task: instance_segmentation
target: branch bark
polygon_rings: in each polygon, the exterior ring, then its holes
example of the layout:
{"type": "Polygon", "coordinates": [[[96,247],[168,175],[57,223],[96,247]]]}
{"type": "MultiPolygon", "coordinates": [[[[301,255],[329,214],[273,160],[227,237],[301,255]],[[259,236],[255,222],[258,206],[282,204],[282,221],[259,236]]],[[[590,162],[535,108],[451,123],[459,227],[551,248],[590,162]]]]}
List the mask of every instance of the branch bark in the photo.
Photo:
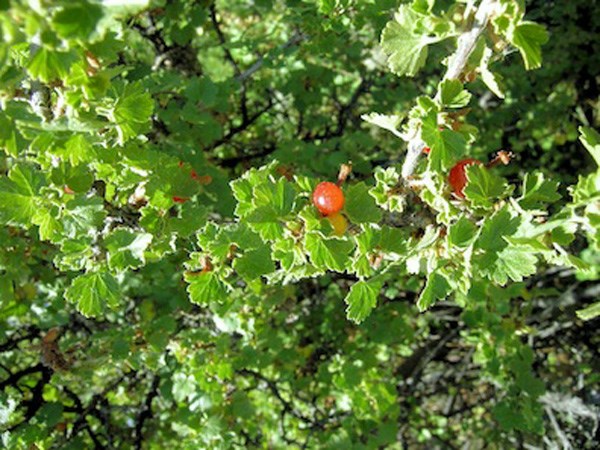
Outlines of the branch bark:
{"type": "MultiPolygon", "coordinates": [[[[468,59],[475,47],[477,40],[487,26],[490,14],[495,6],[496,0],[483,0],[479,6],[475,15],[473,23],[470,29],[464,32],[458,39],[457,48],[450,61],[444,80],[459,78],[461,74],[466,66],[468,59]]],[[[401,172],[402,178],[406,180],[412,176],[415,171],[420,156],[426,146],[425,142],[418,136],[409,141],[407,153],[401,172]]]]}

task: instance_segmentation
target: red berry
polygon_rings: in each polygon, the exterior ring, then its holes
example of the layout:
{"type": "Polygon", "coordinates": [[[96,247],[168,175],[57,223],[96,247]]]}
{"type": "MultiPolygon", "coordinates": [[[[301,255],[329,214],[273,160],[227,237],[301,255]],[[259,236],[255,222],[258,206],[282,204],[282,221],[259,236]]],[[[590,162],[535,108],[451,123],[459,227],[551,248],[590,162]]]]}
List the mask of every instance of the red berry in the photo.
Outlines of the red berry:
{"type": "Polygon", "coordinates": [[[175,203],[183,204],[184,203],[190,199],[187,197],[173,196],[172,198],[175,203]]]}
{"type": "Polygon", "coordinates": [[[314,190],[312,199],[314,204],[321,214],[326,216],[337,213],[343,208],[345,200],[344,195],[339,186],[331,182],[321,182],[314,190]]]}
{"type": "Polygon", "coordinates": [[[423,149],[423,153],[425,154],[429,154],[431,150],[430,147],[424,147],[423,149]]]}
{"type": "Polygon", "coordinates": [[[471,158],[467,158],[460,161],[453,166],[449,173],[448,179],[451,186],[454,192],[457,197],[464,198],[465,196],[463,191],[465,187],[468,182],[465,171],[465,168],[470,165],[477,164],[482,164],[481,162],[475,159],[471,158]]]}

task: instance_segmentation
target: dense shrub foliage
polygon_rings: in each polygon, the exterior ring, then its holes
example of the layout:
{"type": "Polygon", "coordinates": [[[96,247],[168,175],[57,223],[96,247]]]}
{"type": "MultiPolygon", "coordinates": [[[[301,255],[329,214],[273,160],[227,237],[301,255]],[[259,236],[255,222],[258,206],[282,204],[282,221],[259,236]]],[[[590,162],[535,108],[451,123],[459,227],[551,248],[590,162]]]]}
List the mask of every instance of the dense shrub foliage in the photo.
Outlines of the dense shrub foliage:
{"type": "Polygon", "coordinates": [[[593,448],[599,440],[598,284],[600,265],[600,119],[598,58],[600,5],[590,1],[434,0],[0,0],[0,408],[0,438],[6,448],[334,448],[593,448]]]}

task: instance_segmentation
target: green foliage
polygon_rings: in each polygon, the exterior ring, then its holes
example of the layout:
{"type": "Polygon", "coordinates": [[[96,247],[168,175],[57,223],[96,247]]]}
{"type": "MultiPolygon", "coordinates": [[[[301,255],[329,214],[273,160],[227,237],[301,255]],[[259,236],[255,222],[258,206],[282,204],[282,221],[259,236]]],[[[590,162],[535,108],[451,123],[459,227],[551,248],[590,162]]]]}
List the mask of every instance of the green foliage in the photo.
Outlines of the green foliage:
{"type": "MultiPolygon", "coordinates": [[[[590,98],[576,109],[572,82],[549,83],[541,49],[554,45],[544,25],[525,15],[523,2],[295,0],[259,0],[252,2],[179,0],[0,2],[0,364],[0,439],[6,448],[404,448],[432,448],[447,442],[464,447],[492,441],[500,448],[514,446],[515,436],[534,447],[554,425],[542,403],[552,376],[540,376],[541,359],[529,343],[545,349],[547,329],[537,335],[534,308],[562,284],[545,279],[562,269],[590,284],[598,278],[600,246],[600,139],[597,116],[588,121],[590,98]],[[564,175],[514,146],[519,158],[503,168],[485,161],[515,136],[545,145],[548,124],[537,115],[569,122],[568,139],[579,142],[569,156],[591,162],[583,171],[564,175]],[[312,192],[319,181],[334,180],[341,165],[351,162],[353,171],[338,178],[346,200],[340,218],[349,225],[342,231],[312,205],[312,192]],[[466,155],[484,163],[466,167],[465,199],[454,195],[448,183],[448,170],[466,155]],[[554,90],[539,101],[537,87],[522,81],[531,68],[554,90]],[[404,148],[419,143],[414,173],[403,178],[404,148]],[[480,11],[490,7],[473,45],[463,48],[480,11]],[[443,70],[462,56],[464,66],[458,76],[441,78],[443,70]],[[506,100],[492,107],[486,103],[493,95],[506,100]]],[[[577,316],[585,322],[600,315],[599,304],[577,304],[577,316]]]]}

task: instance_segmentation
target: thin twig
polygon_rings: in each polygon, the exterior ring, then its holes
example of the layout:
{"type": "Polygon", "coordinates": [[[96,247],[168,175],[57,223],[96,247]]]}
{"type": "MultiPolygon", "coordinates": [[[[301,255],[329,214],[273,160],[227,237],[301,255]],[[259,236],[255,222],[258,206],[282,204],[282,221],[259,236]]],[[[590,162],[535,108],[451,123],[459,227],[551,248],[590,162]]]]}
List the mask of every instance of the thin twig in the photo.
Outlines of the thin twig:
{"type": "MultiPolygon", "coordinates": [[[[459,78],[467,63],[469,57],[475,47],[477,40],[487,26],[490,14],[495,4],[495,0],[483,0],[478,9],[471,28],[463,33],[458,39],[456,51],[452,57],[447,71],[444,77],[445,80],[459,78]]],[[[408,149],[401,173],[402,178],[406,180],[412,176],[416,169],[419,158],[426,146],[420,136],[416,136],[408,142],[408,149]]]]}

